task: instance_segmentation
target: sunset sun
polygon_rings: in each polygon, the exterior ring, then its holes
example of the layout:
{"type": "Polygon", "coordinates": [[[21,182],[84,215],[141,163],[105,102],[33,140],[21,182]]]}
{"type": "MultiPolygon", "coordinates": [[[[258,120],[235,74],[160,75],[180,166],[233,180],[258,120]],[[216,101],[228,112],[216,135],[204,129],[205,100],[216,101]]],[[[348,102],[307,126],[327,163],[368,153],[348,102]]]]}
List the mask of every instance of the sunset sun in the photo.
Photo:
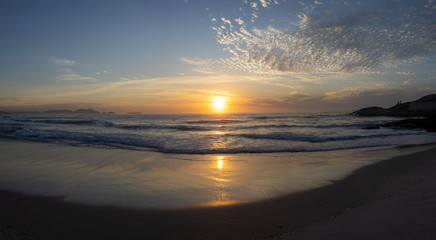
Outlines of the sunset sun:
{"type": "Polygon", "coordinates": [[[214,110],[219,111],[221,111],[225,109],[226,107],[226,99],[222,97],[217,97],[213,99],[212,105],[214,109],[214,110]]]}

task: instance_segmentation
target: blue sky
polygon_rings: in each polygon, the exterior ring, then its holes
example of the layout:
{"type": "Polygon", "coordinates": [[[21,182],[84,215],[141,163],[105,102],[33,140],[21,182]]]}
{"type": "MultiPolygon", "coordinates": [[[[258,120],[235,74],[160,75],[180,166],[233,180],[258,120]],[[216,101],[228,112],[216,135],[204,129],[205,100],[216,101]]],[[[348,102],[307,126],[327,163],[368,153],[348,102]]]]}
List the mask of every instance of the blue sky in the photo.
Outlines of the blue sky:
{"type": "Polygon", "coordinates": [[[403,0],[355,1],[333,0],[324,1],[258,0],[207,1],[201,0],[129,1],[16,1],[3,1],[0,11],[0,26],[3,33],[0,39],[0,109],[35,109],[93,107],[101,110],[179,113],[190,112],[207,112],[211,101],[217,97],[225,98],[231,111],[315,111],[350,110],[370,105],[389,106],[399,100],[408,101],[436,91],[436,16],[436,2],[432,0],[409,1],[403,0]]]}

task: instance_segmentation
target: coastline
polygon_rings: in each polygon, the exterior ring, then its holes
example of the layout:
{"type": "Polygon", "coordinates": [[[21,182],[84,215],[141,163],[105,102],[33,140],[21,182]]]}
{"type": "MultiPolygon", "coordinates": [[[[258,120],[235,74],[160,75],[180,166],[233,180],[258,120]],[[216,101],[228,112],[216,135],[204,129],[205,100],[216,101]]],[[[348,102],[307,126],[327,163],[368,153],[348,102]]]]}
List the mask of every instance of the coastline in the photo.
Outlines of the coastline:
{"type": "MultiPolygon", "coordinates": [[[[341,219],[337,216],[350,214],[381,199],[393,199],[397,194],[429,182],[425,178],[431,171],[431,166],[436,165],[436,147],[431,149],[394,158],[362,167],[343,179],[329,185],[258,202],[217,207],[206,207],[166,210],[143,210],[104,206],[98,207],[66,202],[60,197],[52,197],[30,196],[2,190],[0,194],[1,203],[0,232],[11,239],[175,239],[271,239],[289,235],[299,230],[296,234],[301,234],[305,231],[312,232],[316,226],[330,219],[341,219]]],[[[378,214],[383,215],[383,209],[378,209],[378,214]]]]}

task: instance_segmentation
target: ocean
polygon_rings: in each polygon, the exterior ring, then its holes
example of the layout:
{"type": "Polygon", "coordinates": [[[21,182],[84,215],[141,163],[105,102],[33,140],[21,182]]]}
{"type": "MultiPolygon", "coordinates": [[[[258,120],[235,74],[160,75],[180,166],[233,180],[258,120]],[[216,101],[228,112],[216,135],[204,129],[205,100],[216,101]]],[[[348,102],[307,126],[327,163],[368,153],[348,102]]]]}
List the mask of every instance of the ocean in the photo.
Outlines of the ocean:
{"type": "Polygon", "coordinates": [[[0,189],[35,195],[62,197],[66,201],[99,206],[104,205],[146,209],[191,207],[196,206],[219,206],[229,204],[258,201],[331,184],[363,166],[396,156],[422,150],[421,144],[436,143],[436,135],[422,130],[365,129],[363,128],[392,121],[398,118],[382,117],[363,118],[340,113],[239,113],[237,114],[215,115],[196,114],[184,115],[112,115],[108,114],[64,115],[27,114],[5,115],[0,117],[0,189]]]}
{"type": "Polygon", "coordinates": [[[194,154],[266,153],[277,152],[309,152],[338,150],[373,147],[429,143],[435,141],[435,135],[419,129],[407,130],[396,130],[385,128],[367,130],[365,127],[383,124],[398,119],[390,117],[375,117],[367,118],[335,113],[309,114],[283,113],[243,113],[239,114],[213,115],[192,114],[188,115],[121,115],[99,114],[77,115],[68,114],[62,115],[25,114],[5,116],[0,116],[0,136],[44,142],[88,146],[108,147],[142,151],[153,151],[167,153],[194,154]]]}

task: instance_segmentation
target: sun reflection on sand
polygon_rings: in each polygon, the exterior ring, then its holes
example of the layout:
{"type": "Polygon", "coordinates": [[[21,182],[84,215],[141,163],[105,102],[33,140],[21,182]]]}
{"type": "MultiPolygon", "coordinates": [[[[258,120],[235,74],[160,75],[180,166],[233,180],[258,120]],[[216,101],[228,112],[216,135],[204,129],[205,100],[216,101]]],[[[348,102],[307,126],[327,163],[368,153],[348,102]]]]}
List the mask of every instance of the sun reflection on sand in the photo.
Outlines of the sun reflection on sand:
{"type": "Polygon", "coordinates": [[[222,156],[217,156],[217,167],[221,172],[223,169],[224,163],[223,159],[225,158],[222,156]]]}
{"type": "Polygon", "coordinates": [[[230,204],[234,203],[236,202],[229,199],[228,187],[227,185],[232,182],[231,181],[228,177],[226,173],[227,162],[225,160],[225,156],[216,156],[214,167],[216,171],[215,172],[214,176],[215,174],[214,181],[215,179],[214,194],[213,198],[209,203],[209,205],[214,206],[218,206],[230,204]]]}

